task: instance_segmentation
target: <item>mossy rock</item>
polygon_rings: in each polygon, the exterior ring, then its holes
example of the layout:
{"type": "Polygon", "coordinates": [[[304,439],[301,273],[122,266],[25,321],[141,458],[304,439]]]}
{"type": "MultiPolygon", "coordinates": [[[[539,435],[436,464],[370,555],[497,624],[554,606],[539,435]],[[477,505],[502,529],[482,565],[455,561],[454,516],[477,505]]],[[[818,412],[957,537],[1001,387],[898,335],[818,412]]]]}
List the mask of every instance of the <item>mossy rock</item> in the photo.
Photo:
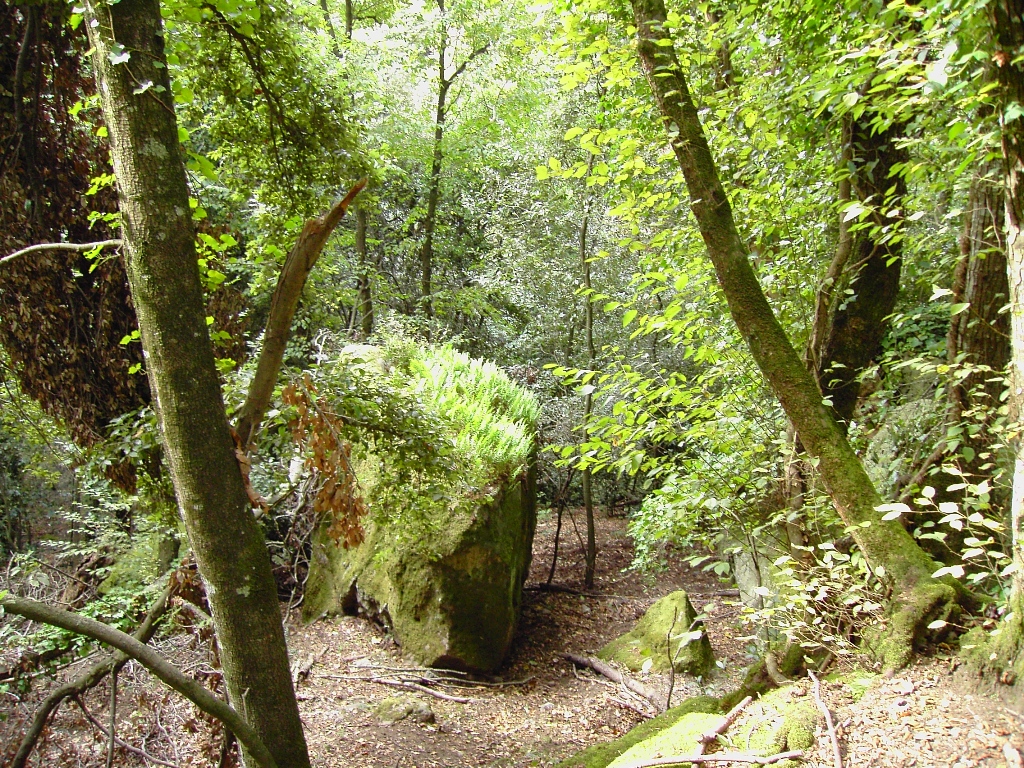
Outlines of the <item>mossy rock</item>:
{"type": "Polygon", "coordinates": [[[534,474],[532,470],[507,483],[495,496],[469,511],[438,508],[437,524],[417,527],[368,523],[365,542],[347,550],[333,543],[323,526],[314,534],[310,573],[304,604],[304,616],[308,621],[330,613],[361,614],[380,621],[389,628],[407,656],[423,665],[487,673],[495,671],[504,660],[511,645],[520,610],[523,584],[529,568],[536,519],[534,474]]]}
{"type": "Polygon", "coordinates": [[[606,768],[634,746],[654,737],[677,724],[683,717],[694,714],[709,716],[717,715],[721,712],[718,700],[707,696],[697,696],[689,699],[653,719],[643,722],[618,739],[611,742],[594,745],[559,764],[558,768],[606,768]]]}
{"type": "Polygon", "coordinates": [[[430,724],[435,722],[435,714],[428,704],[414,697],[402,696],[392,696],[384,699],[377,705],[374,711],[380,721],[386,723],[392,723],[407,719],[424,724],[430,724]]]}
{"type": "Polygon", "coordinates": [[[701,741],[703,734],[720,726],[724,719],[722,715],[695,712],[683,715],[671,726],[636,744],[624,752],[611,763],[607,768],[619,768],[633,763],[695,752],[701,741]]]}
{"type": "Polygon", "coordinates": [[[655,671],[669,671],[671,656],[676,672],[700,676],[707,675],[714,662],[713,652],[702,622],[696,621],[697,614],[685,591],[679,590],[659,600],[650,607],[634,629],[607,644],[598,654],[601,659],[618,662],[632,671],[641,670],[649,659],[655,671]],[[670,630],[673,635],[670,645],[669,636],[670,630]]]}
{"type": "MultiPolygon", "coordinates": [[[[766,756],[792,750],[807,750],[814,745],[819,712],[812,699],[806,693],[799,697],[796,686],[788,685],[765,694],[747,709],[747,721],[754,725],[745,732],[740,731],[740,738],[746,741],[749,736],[750,751],[757,755],[766,756]]],[[[795,761],[784,761],[778,765],[796,765],[795,761]]]]}

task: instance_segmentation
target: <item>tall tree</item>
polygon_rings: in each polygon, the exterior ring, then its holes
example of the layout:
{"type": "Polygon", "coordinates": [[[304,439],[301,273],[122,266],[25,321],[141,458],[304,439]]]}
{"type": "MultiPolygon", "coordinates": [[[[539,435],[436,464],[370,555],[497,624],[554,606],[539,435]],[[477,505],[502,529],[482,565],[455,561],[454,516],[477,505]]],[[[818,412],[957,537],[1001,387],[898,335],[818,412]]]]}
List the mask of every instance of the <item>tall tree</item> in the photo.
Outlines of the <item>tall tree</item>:
{"type": "Polygon", "coordinates": [[[192,548],[207,588],[230,699],[265,743],[280,767],[307,768],[309,760],[292,684],[275,585],[263,536],[253,517],[226,416],[205,317],[186,177],[181,155],[164,48],[164,32],[158,0],[122,0],[114,5],[90,0],[85,8],[99,94],[108,131],[123,223],[127,271],[141,331],[147,372],[160,419],[167,461],[192,548]]]}
{"type": "Polygon", "coordinates": [[[936,565],[897,521],[885,521],[878,510],[882,500],[834,417],[823,403],[817,384],[793,348],[766,299],[751,266],[745,245],[739,233],[683,72],[675,53],[673,40],[665,30],[666,12],[663,0],[632,0],[640,62],[671,138],[672,148],[689,190],[691,207],[730,311],[755,360],[796,429],[809,454],[817,460],[822,479],[841,517],[853,530],[854,537],[874,571],[894,586],[893,602],[886,635],[879,638],[876,651],[889,668],[904,665],[912,655],[914,644],[934,619],[947,620],[957,612],[955,587],[932,578],[936,565]]]}
{"type": "Polygon", "coordinates": [[[487,51],[489,42],[471,51],[462,62],[455,64],[457,51],[450,38],[451,30],[446,14],[445,0],[436,0],[439,16],[439,28],[437,40],[437,94],[434,119],[434,133],[426,210],[422,223],[423,240],[420,249],[422,310],[428,318],[433,316],[433,305],[431,297],[433,289],[434,238],[437,221],[443,158],[443,146],[446,121],[450,107],[448,98],[452,87],[473,60],[487,51]]]}
{"type": "MultiPolygon", "coordinates": [[[[1013,444],[1015,460],[1011,507],[1012,563],[1014,567],[1008,610],[992,644],[983,648],[980,654],[982,667],[994,671],[1005,682],[1011,683],[1024,674],[1024,537],[1024,441],[1020,434],[1019,425],[1024,414],[1024,125],[1021,121],[1001,117],[1001,126],[1005,189],[1006,252],[1010,309],[1011,355],[1009,368],[1011,417],[1019,424],[1013,444]]],[[[1009,107],[1024,104],[1024,68],[1019,59],[1024,43],[1024,0],[995,0],[988,6],[995,49],[996,76],[1000,87],[999,113],[1006,116],[1009,107]]]]}

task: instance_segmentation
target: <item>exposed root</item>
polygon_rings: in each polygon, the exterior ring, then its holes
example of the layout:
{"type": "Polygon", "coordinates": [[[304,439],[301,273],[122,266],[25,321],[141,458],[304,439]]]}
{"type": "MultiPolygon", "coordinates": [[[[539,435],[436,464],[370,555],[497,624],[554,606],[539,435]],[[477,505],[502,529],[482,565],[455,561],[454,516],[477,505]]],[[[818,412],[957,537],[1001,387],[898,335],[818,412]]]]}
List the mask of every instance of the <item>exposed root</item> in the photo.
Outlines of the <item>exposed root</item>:
{"type": "Polygon", "coordinates": [[[906,593],[894,598],[888,622],[883,628],[865,639],[865,646],[883,666],[887,672],[899,670],[907,666],[913,658],[915,650],[940,639],[949,631],[948,627],[959,619],[960,608],[956,589],[948,584],[928,578],[906,593]]]}

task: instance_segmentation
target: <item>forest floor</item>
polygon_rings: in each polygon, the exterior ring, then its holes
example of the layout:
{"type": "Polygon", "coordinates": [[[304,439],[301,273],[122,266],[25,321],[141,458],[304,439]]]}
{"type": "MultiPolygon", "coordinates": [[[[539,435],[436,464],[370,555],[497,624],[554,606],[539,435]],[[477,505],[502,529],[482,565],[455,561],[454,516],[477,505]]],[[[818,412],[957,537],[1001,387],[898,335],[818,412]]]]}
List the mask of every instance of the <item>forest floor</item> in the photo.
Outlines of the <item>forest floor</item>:
{"type": "MultiPolygon", "coordinates": [[[[549,766],[588,746],[618,737],[643,720],[619,688],[589,672],[576,670],[561,655],[595,651],[608,641],[630,629],[653,601],[676,589],[686,589],[697,608],[706,614],[708,635],[721,668],[704,681],[677,676],[673,704],[697,694],[721,695],[736,688],[755,657],[732,592],[714,576],[688,567],[677,559],[666,571],[648,577],[626,569],[633,556],[623,519],[598,518],[600,552],[595,590],[589,595],[536,590],[550,568],[555,526],[554,517],[541,517],[520,628],[509,660],[499,679],[507,685],[456,691],[472,701],[460,703],[353,678],[381,676],[387,668],[410,667],[380,627],[353,617],[329,618],[303,626],[294,611],[287,623],[293,665],[300,677],[296,691],[315,768],[431,768],[549,766]],[[381,700],[396,696],[417,703],[420,715],[385,723],[376,712],[381,700]]],[[[1001,766],[1023,768],[1024,719],[994,699],[961,690],[950,658],[932,657],[889,679],[852,666],[842,669],[842,682],[823,682],[822,693],[835,716],[845,766],[1001,766]]],[[[114,765],[216,766],[221,739],[215,725],[164,689],[134,664],[121,674],[117,736],[149,757],[118,748],[114,765]]],[[[108,689],[104,683],[83,698],[96,723],[90,723],[76,704],[65,703],[53,720],[30,766],[100,766],[105,759],[108,689]]],[[[186,670],[213,683],[218,679],[207,640],[182,632],[159,641],[158,648],[186,670]]],[[[0,764],[8,763],[21,728],[47,688],[40,679],[26,699],[16,702],[9,692],[0,708],[0,764]]],[[[583,568],[579,540],[567,518],[555,583],[580,591],[583,568]]],[[[821,733],[805,765],[834,766],[827,734],[821,733]]],[[[741,718],[728,731],[740,749],[745,734],[758,724],[741,718]]],[[[654,674],[642,678],[646,686],[667,694],[668,677],[654,674]]],[[[811,696],[807,683],[794,686],[793,695],[811,696]]]]}

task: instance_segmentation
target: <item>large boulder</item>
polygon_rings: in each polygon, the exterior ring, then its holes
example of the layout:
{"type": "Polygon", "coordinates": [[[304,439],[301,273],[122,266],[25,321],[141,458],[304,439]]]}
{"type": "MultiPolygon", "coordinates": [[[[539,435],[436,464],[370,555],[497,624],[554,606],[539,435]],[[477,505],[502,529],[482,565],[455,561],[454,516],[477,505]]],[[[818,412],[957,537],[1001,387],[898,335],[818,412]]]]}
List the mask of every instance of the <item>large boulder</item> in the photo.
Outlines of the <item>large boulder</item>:
{"type": "Polygon", "coordinates": [[[523,583],[528,572],[536,520],[534,471],[526,471],[470,510],[445,510],[441,524],[368,524],[364,543],[348,550],[335,543],[322,526],[314,536],[310,575],[305,591],[304,614],[308,620],[330,613],[360,614],[383,622],[408,657],[422,665],[486,673],[495,671],[505,659],[513,637],[520,610],[523,583]]]}
{"type": "MultiPolygon", "coordinates": [[[[365,347],[350,349],[316,386],[327,406],[316,405],[319,420],[326,412],[336,413],[327,436],[316,434],[307,451],[307,466],[336,473],[323,484],[334,494],[317,508],[322,520],[314,533],[303,607],[307,621],[331,612],[363,615],[384,623],[409,658],[421,664],[481,672],[495,671],[506,657],[518,620],[523,583],[528,571],[536,519],[535,438],[539,406],[532,394],[516,385],[494,364],[473,359],[452,349],[403,344],[391,351],[365,347]],[[334,448],[338,430],[351,442],[350,447],[334,448]]],[[[310,430],[321,428],[314,419],[310,430]]]]}
{"type": "Polygon", "coordinates": [[[714,661],[712,650],[703,625],[684,590],[678,590],[655,602],[631,631],[613,640],[601,649],[598,656],[603,659],[615,661],[634,671],[646,668],[658,671],[669,671],[671,657],[676,672],[686,673],[696,676],[707,675],[714,661]]]}

